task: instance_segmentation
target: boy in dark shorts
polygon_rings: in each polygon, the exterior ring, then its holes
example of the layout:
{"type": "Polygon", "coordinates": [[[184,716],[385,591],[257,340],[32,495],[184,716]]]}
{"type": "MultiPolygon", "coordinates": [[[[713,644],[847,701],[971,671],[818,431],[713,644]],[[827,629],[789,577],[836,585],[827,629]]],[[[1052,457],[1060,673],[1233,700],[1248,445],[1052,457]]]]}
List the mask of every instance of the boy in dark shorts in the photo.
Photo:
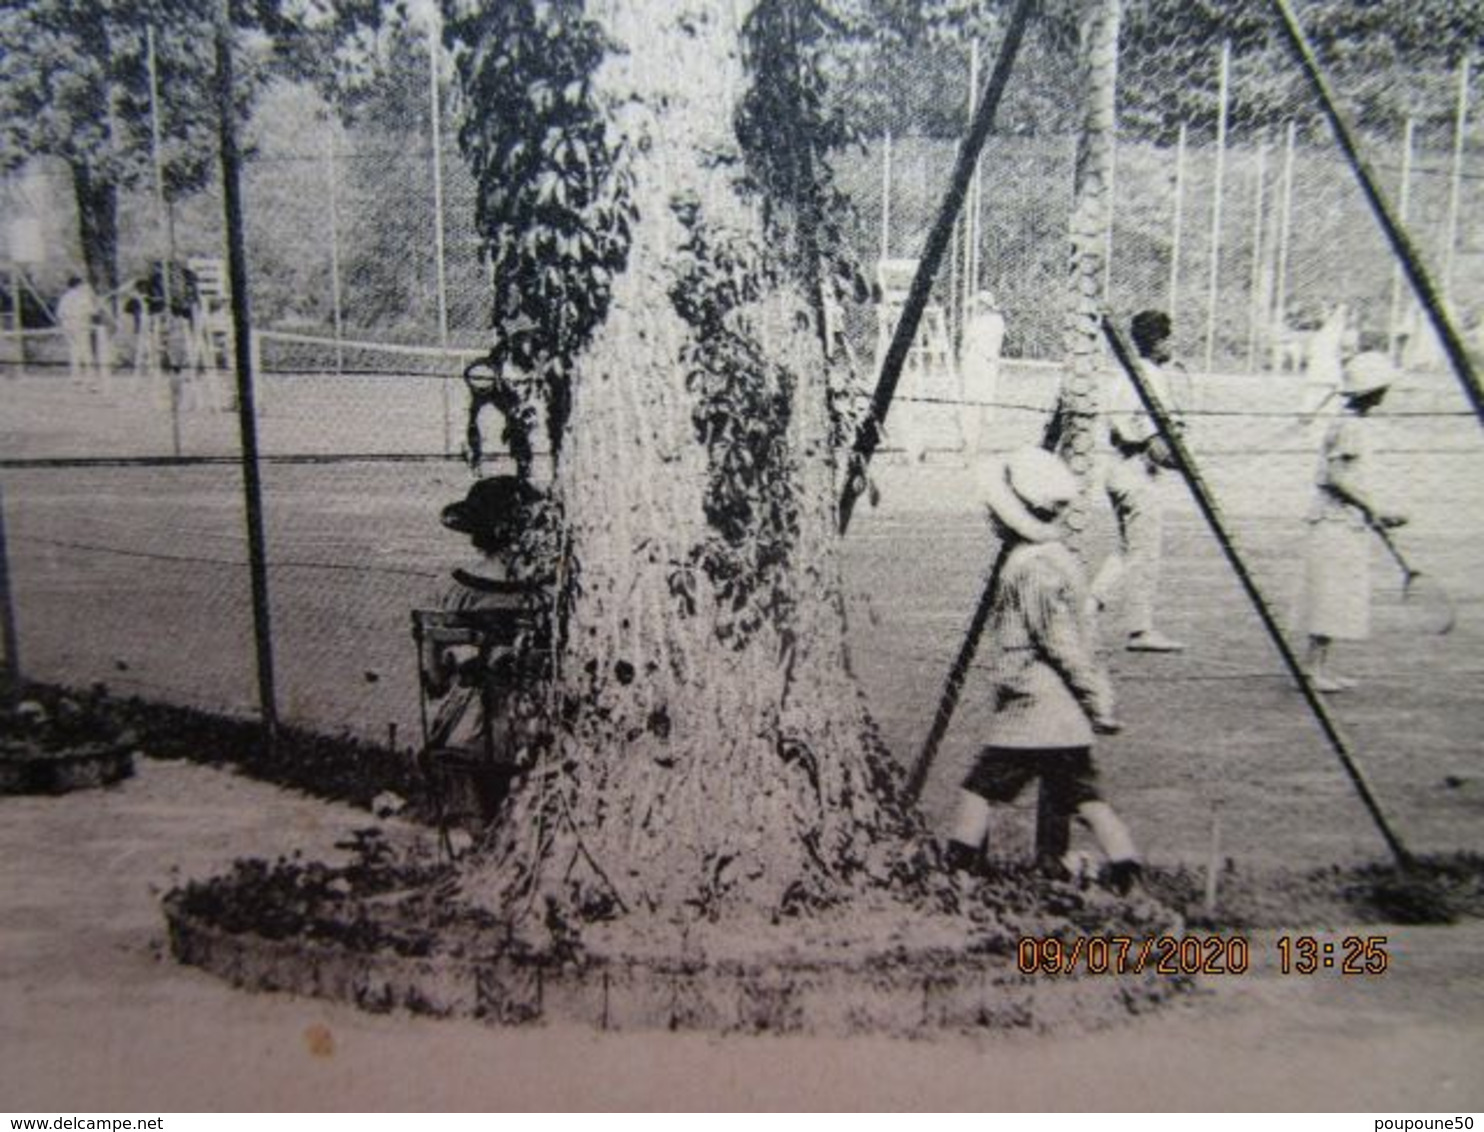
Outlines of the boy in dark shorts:
{"type": "Polygon", "coordinates": [[[1027,448],[985,467],[980,483],[1001,545],[987,636],[992,643],[990,663],[993,713],[985,746],[961,790],[959,810],[945,856],[951,869],[972,873],[983,872],[983,846],[990,822],[990,804],[1012,802],[1032,780],[1043,782],[1054,814],[1079,817],[1091,830],[1108,859],[1108,882],[1121,893],[1133,888],[1142,873],[1138,853],[1123,822],[1099,794],[1091,750],[1094,735],[1117,732],[1110,678],[1094,650],[1083,569],[1063,541],[1058,517],[1078,493],[1074,474],[1057,456],[1043,450],[1027,448]]]}

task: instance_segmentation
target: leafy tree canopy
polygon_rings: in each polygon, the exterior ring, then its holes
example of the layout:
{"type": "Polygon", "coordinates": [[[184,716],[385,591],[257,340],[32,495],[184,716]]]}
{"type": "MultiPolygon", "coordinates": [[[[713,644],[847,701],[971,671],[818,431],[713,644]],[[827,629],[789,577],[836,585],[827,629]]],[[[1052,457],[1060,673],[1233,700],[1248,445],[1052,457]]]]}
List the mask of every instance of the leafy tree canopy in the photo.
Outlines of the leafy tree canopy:
{"type": "MultiPolygon", "coordinates": [[[[167,195],[177,198],[200,188],[211,177],[216,152],[215,55],[210,48],[222,8],[217,0],[10,0],[0,8],[0,169],[14,169],[33,157],[48,156],[65,160],[72,173],[84,251],[94,283],[110,289],[116,284],[116,192],[148,181],[154,175],[148,42],[152,34],[159,99],[160,155],[167,195]]],[[[371,0],[240,0],[230,5],[230,16],[248,50],[237,52],[235,96],[244,115],[256,90],[275,73],[313,81],[323,89],[343,88],[352,92],[367,83],[377,64],[377,30],[405,14],[400,5],[371,0]]]]}
{"type": "MultiPolygon", "coordinates": [[[[1196,129],[1214,129],[1218,103],[1217,61],[1223,40],[1231,40],[1233,55],[1230,120],[1234,130],[1262,130],[1288,120],[1317,125],[1319,114],[1301,79],[1268,0],[1125,0],[1121,33],[1120,114],[1124,132],[1168,141],[1183,123],[1196,129]]],[[[1461,58],[1484,47],[1484,6],[1468,0],[1312,0],[1297,5],[1299,16],[1347,107],[1363,126],[1394,130],[1406,116],[1444,120],[1452,113],[1451,79],[1461,58]]],[[[879,56],[854,87],[837,89],[851,103],[850,116],[869,132],[959,137],[968,119],[967,45],[977,41],[983,50],[981,85],[1015,0],[925,0],[919,5],[898,5],[885,15],[892,25],[879,39],[879,56]]],[[[999,132],[1023,134],[1065,132],[1075,97],[1078,0],[1042,0],[1000,112],[999,132]]]]}

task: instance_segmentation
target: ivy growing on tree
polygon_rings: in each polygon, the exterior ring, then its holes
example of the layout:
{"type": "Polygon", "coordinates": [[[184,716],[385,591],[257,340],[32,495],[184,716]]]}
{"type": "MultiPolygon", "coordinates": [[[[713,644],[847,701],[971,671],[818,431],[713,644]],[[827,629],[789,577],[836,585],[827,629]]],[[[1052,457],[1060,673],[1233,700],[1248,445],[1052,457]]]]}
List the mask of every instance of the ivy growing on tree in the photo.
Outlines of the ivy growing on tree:
{"type": "Polygon", "coordinates": [[[614,276],[625,268],[634,214],[622,150],[609,138],[591,79],[607,47],[602,32],[575,0],[509,0],[495,5],[457,1],[444,4],[444,40],[454,53],[464,107],[458,142],[478,185],[476,220],[491,271],[494,342],[490,359],[495,368],[537,378],[547,399],[551,450],[558,454],[569,413],[574,356],[588,343],[606,315],[614,276]]]}
{"type": "Polygon", "coordinates": [[[695,202],[681,201],[675,207],[688,235],[679,250],[687,267],[669,294],[676,311],[697,333],[684,349],[685,387],[694,398],[691,414],[696,440],[706,451],[708,473],[703,505],[712,536],[671,574],[670,587],[687,614],[694,614],[700,588],[694,572],[699,568],[709,580],[720,612],[715,633],[736,648],[743,648],[764,623],[785,627],[792,602],[786,580],[792,543],[798,532],[797,506],[791,492],[791,467],[786,437],[797,386],[797,376],[770,359],[745,311],[780,283],[779,272],[758,242],[721,237],[709,230],[695,202]]]}

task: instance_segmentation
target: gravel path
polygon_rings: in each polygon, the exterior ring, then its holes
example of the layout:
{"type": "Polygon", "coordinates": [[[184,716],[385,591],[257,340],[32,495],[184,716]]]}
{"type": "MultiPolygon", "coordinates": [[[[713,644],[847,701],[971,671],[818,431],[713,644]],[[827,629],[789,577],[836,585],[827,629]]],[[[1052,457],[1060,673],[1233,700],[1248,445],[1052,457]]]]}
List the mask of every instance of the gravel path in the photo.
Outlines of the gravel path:
{"type": "MultiPolygon", "coordinates": [[[[220,871],[239,855],[333,855],[334,842],[371,821],[366,815],[197,765],[140,760],[137,777],[113,789],[57,799],[0,799],[0,1107],[40,1112],[299,1109],[750,1108],[802,1107],[1468,1110],[1484,1106],[1477,1061],[1484,1024],[1484,925],[1388,931],[1392,970],[1373,980],[1277,975],[1271,933],[1253,941],[1254,973],[1217,980],[1170,1008],[1110,1031],[1074,1037],[987,1035],[924,1041],[604,1034],[562,1025],[514,1031],[400,1016],[378,1016],[291,996],[246,994],[169,959],[157,899],[176,880],[220,871]]],[[[395,837],[423,835],[394,825],[395,837]]]]}

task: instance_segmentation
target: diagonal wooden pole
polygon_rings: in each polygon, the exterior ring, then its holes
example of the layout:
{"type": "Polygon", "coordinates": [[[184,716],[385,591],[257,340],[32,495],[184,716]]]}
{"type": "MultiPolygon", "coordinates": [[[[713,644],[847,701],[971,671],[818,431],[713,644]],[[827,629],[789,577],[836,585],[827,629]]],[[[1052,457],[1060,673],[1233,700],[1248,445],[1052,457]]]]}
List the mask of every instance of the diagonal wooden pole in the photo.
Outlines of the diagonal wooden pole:
{"type": "Polygon", "coordinates": [[[1484,389],[1446,310],[1442,299],[1404,229],[1393,216],[1367,163],[1361,155],[1349,127],[1341,114],[1312,46],[1294,14],[1288,0],[1271,0],[1288,42],[1316,97],[1377,221],[1401,262],[1416,295],[1421,303],[1480,422],[1484,425],[1484,389]]]}
{"type": "Polygon", "coordinates": [[[905,793],[908,804],[915,804],[920,795],[939,747],[955,711],[966,677],[989,617],[1006,555],[1003,546],[997,556],[964,639],[947,679],[928,736],[906,783],[905,793]]]}
{"type": "Polygon", "coordinates": [[[1170,450],[1220,548],[1232,568],[1331,747],[1400,867],[1410,868],[1414,860],[1389,823],[1352,754],[1350,746],[1285,637],[1275,617],[1224,526],[1211,491],[1205,483],[1179,431],[1174,428],[1167,411],[1154,394],[1139,363],[1111,319],[1104,316],[1103,329],[1113,353],[1134,386],[1140,400],[1170,450]]]}
{"type": "Polygon", "coordinates": [[[1019,0],[967,137],[959,152],[951,181],[928,239],[882,366],[870,409],[857,434],[839,507],[839,531],[847,531],[853,509],[865,487],[866,468],[881,440],[881,431],[902,370],[930,294],[932,284],[946,252],[982,150],[996,117],[997,109],[1012,72],[1036,0],[1019,0]]]}
{"type": "MultiPolygon", "coordinates": [[[[1111,212],[1109,197],[1116,112],[1115,101],[1118,31],[1121,10],[1117,0],[1087,0],[1084,9],[1083,50],[1086,72],[1074,187],[1077,202],[1071,224],[1073,255],[1072,292],[1068,310],[1068,339],[1073,349],[1058,403],[1056,438],[1067,461],[1084,485],[1091,475],[1092,426],[1096,414],[1095,361],[1098,345],[1098,305],[1111,212]]],[[[928,737],[910,775],[906,795],[916,801],[953,715],[988,619],[1001,567],[1003,551],[993,568],[943,690],[928,737]]],[[[1043,787],[1035,835],[1038,857],[1060,856],[1069,837],[1069,816],[1058,812],[1043,787]]],[[[1079,503],[1068,518],[1069,540],[1075,546],[1085,523],[1085,507],[1079,503]]],[[[994,72],[1008,71],[1007,49],[1014,45],[1008,33],[994,72]]],[[[985,101],[998,97],[1000,86],[992,76],[985,101]]],[[[881,377],[896,379],[888,361],[881,377]]],[[[902,357],[911,338],[903,340],[902,357]]],[[[922,268],[914,285],[923,280],[922,268]]]]}

